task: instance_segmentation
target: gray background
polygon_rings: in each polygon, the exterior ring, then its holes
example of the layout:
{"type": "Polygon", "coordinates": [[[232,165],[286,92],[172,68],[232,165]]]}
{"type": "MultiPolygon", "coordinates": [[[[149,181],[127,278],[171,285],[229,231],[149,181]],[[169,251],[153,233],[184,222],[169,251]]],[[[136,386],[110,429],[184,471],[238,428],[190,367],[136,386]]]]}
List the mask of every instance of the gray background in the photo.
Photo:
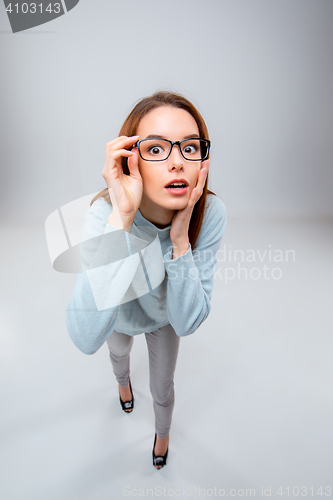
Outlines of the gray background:
{"type": "Polygon", "coordinates": [[[73,10],[48,24],[13,35],[4,10],[0,4],[1,81],[1,175],[0,402],[0,494],[5,500],[104,500],[124,498],[124,486],[145,491],[149,488],[186,489],[183,496],[200,498],[198,488],[211,489],[239,490],[235,497],[240,499],[245,488],[255,488],[257,498],[262,498],[261,488],[271,488],[271,498],[292,498],[297,496],[322,499],[332,481],[333,362],[332,315],[333,245],[332,214],[332,38],[333,1],[329,0],[268,0],[148,1],[81,0],[73,10]],[[143,334],[136,337],[131,358],[131,379],[136,401],[133,415],[125,415],[121,410],[106,346],[90,357],[83,354],[73,344],[66,330],[65,311],[75,283],[75,275],[58,273],[52,269],[45,241],[44,221],[49,214],[64,204],[105,187],[102,172],[106,142],[114,138],[129,111],[138,99],[160,89],[176,90],[191,99],[203,114],[209,129],[213,146],[209,185],[227,205],[228,221],[221,248],[258,252],[295,250],[296,261],[273,262],[266,259],[243,263],[230,258],[218,263],[210,315],[196,333],[182,339],[175,377],[176,399],[167,466],[160,471],[153,469],[151,455],[154,436],[152,400],[149,392],[147,350],[143,334]],[[242,276],[226,281],[226,269],[237,270],[237,264],[250,270],[280,267],[281,279],[242,276]],[[276,494],[282,486],[284,497],[276,494]]]}
{"type": "Polygon", "coordinates": [[[169,89],[181,92],[196,104],[207,121],[213,145],[210,186],[227,204],[230,217],[295,216],[309,217],[333,215],[332,186],[332,142],[333,99],[332,16],[333,4],[332,0],[226,1],[170,1],[166,3],[146,0],[119,2],[107,0],[96,2],[81,0],[74,10],[52,22],[14,36],[4,33],[10,26],[2,8],[0,31],[3,75],[1,81],[2,120],[1,151],[2,190],[0,199],[2,220],[11,221],[45,220],[48,214],[66,202],[104,187],[102,173],[105,144],[116,136],[124,119],[136,101],[158,89],[169,89]]]}

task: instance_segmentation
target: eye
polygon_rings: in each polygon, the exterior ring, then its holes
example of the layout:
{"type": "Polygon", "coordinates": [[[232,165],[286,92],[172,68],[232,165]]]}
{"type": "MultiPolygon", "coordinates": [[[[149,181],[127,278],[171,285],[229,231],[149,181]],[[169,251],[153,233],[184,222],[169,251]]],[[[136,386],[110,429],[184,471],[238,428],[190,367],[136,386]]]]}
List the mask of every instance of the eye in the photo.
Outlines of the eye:
{"type": "Polygon", "coordinates": [[[156,155],[160,154],[165,150],[159,145],[152,145],[147,148],[147,152],[153,155],[156,155]]]}
{"type": "Polygon", "coordinates": [[[188,154],[192,154],[197,152],[198,150],[198,146],[195,144],[188,144],[183,148],[183,152],[188,154]]]}

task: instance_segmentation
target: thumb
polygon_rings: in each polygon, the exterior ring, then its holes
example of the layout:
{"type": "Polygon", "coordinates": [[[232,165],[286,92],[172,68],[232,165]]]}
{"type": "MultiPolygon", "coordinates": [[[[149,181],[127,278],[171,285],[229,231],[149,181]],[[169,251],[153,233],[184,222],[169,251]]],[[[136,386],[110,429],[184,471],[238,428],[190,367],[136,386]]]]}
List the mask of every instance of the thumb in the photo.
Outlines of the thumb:
{"type": "Polygon", "coordinates": [[[128,158],[128,166],[130,174],[130,176],[141,180],[141,175],[139,171],[138,164],[139,155],[137,147],[132,150],[133,155],[128,158]]]}

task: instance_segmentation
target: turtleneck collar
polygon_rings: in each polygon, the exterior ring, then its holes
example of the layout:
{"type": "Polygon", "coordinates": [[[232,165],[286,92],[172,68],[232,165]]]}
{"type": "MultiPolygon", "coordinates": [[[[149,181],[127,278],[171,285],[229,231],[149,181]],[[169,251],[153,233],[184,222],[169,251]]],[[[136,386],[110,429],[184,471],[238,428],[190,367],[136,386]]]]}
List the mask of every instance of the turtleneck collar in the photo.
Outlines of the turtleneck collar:
{"type": "Polygon", "coordinates": [[[171,223],[167,226],[164,228],[160,228],[156,227],[153,223],[144,218],[139,209],[138,210],[135,217],[134,222],[136,226],[147,226],[154,230],[158,234],[160,238],[168,237],[170,235],[171,223]]]}

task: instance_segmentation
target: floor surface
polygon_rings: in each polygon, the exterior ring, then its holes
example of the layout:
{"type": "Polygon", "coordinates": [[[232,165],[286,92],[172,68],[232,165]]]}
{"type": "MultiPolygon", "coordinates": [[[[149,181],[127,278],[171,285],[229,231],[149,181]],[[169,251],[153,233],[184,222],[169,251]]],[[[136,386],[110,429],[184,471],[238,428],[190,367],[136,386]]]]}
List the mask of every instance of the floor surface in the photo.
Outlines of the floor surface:
{"type": "Polygon", "coordinates": [[[50,266],[43,226],[1,226],[1,271],[1,397],[0,498],[6,500],[116,500],[126,497],[165,497],[192,498],[217,497],[326,498],[333,484],[333,439],[332,286],[333,224],[326,221],[244,221],[230,219],[220,249],[210,316],[194,334],[182,339],[175,377],[176,400],[170,437],[168,464],[160,471],[154,469],[151,456],[154,434],[154,416],[148,381],[148,358],[144,335],[136,336],[132,352],[131,376],[135,402],[134,412],[128,415],[121,411],[115,378],[112,371],[106,344],[92,356],[83,354],[74,346],[66,330],[65,311],[75,283],[75,275],[57,273],[50,266]]]}

